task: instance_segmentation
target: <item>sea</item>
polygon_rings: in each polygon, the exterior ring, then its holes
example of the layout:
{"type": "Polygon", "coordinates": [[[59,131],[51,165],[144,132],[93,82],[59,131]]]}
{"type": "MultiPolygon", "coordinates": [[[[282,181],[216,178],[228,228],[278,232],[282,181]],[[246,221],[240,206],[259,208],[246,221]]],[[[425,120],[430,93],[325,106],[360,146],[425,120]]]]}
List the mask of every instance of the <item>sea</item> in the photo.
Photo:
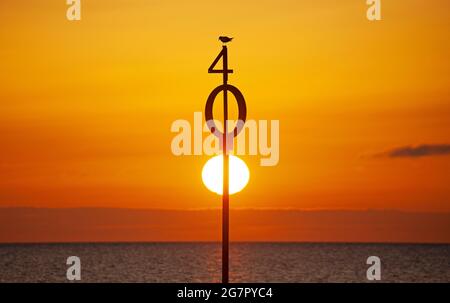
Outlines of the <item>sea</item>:
{"type": "MultiPolygon", "coordinates": [[[[73,264],[67,264],[67,257],[78,256],[80,261],[81,282],[154,282],[158,283],[171,282],[221,282],[221,243],[85,243],[63,244],[51,244],[0,244],[0,282],[69,282],[66,275],[67,271],[73,264]]],[[[367,271],[373,264],[367,264],[367,260],[371,255],[380,259],[380,282],[450,282],[450,244],[366,244],[344,243],[230,243],[230,282],[287,282],[291,283],[316,282],[368,282],[367,271]]]]}

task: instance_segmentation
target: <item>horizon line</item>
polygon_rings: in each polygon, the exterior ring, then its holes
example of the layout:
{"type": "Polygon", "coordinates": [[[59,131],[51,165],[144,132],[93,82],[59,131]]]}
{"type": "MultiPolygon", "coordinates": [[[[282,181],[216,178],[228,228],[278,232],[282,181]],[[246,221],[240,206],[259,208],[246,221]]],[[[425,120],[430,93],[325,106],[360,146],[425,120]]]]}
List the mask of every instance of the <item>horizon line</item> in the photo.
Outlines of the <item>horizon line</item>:
{"type": "MultiPolygon", "coordinates": [[[[239,241],[239,240],[229,241],[235,244],[320,244],[353,245],[358,245],[362,244],[367,245],[409,245],[450,245],[450,242],[431,242],[391,241],[393,242],[385,241],[310,241],[255,241],[247,240],[239,241]]],[[[30,241],[18,242],[0,242],[0,245],[53,245],[72,244],[76,245],[97,244],[216,244],[221,245],[221,240],[213,241],[203,241],[199,240],[195,241],[170,241],[172,240],[164,241],[124,241],[50,241],[34,242],[30,241]]]]}
{"type": "MultiPolygon", "coordinates": [[[[450,214],[450,210],[444,210],[440,211],[436,210],[420,210],[408,209],[386,208],[301,208],[283,207],[279,208],[261,207],[230,207],[230,210],[237,211],[283,211],[306,212],[325,212],[329,211],[340,212],[390,212],[413,213],[444,214],[450,214]]],[[[16,206],[0,205],[0,210],[9,209],[29,209],[46,210],[44,209],[53,210],[100,210],[104,209],[119,210],[146,211],[175,211],[173,212],[181,211],[185,212],[198,211],[220,211],[222,207],[200,208],[155,208],[133,207],[100,206],[73,206],[69,207],[35,206],[16,206]]]]}

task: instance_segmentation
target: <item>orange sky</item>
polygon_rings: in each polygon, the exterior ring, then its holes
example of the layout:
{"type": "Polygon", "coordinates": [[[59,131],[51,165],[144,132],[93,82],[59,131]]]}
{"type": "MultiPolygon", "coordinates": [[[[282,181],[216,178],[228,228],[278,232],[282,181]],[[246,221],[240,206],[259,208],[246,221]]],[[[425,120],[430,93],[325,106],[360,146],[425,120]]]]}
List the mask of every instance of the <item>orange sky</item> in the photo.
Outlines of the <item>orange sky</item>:
{"type": "Polygon", "coordinates": [[[382,1],[382,22],[368,22],[364,0],[265,1],[182,1],[106,0],[82,1],[82,21],[70,22],[65,19],[66,1],[6,0],[0,2],[0,139],[0,206],[69,207],[99,207],[186,209],[220,207],[220,198],[207,190],[201,182],[201,170],[208,157],[174,157],[170,150],[170,124],[177,119],[193,120],[193,111],[203,111],[208,93],[221,82],[220,76],[208,74],[207,69],[220,50],[219,35],[226,34],[236,37],[229,47],[229,64],[235,71],[229,82],[240,88],[246,98],[249,119],[280,119],[280,163],[274,167],[259,167],[259,157],[243,157],[252,173],[247,188],[231,198],[231,206],[243,208],[354,209],[389,209],[450,212],[450,155],[398,158],[374,155],[399,147],[426,144],[450,144],[450,39],[450,2],[446,0],[427,1],[411,0],[382,1]]]}
{"type": "MultiPolygon", "coordinates": [[[[0,243],[59,242],[164,242],[221,241],[221,210],[163,210],[108,208],[0,208],[0,243]]],[[[450,224],[450,216],[446,213],[421,213],[390,211],[309,211],[245,209],[245,210],[232,209],[230,213],[230,241],[267,242],[380,242],[411,243],[450,243],[450,235],[448,231],[450,224]]]]}

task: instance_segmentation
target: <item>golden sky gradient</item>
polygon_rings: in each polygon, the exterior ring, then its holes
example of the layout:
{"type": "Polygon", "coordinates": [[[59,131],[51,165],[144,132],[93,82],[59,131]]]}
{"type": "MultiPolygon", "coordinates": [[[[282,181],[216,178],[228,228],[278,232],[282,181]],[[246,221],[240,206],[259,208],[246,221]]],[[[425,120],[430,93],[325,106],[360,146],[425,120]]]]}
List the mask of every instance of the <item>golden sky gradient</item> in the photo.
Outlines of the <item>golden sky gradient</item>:
{"type": "Polygon", "coordinates": [[[177,119],[193,120],[193,111],[202,111],[210,91],[222,82],[220,76],[208,74],[207,69],[222,47],[216,37],[225,34],[236,37],[229,46],[229,64],[234,71],[229,80],[242,91],[246,99],[249,119],[280,119],[280,163],[274,167],[259,167],[259,157],[243,157],[252,172],[247,188],[231,198],[231,207],[285,209],[394,209],[408,211],[450,212],[450,156],[394,157],[376,155],[395,148],[425,144],[450,144],[450,39],[450,2],[446,0],[426,1],[412,0],[382,1],[382,22],[369,22],[366,18],[366,5],[364,0],[336,1],[327,0],[301,1],[206,1],[82,0],[82,21],[66,21],[66,1],[9,0],[0,2],[0,139],[0,206],[67,207],[107,207],[175,209],[217,208],[221,199],[207,190],[201,182],[201,170],[208,156],[176,157],[171,154],[171,123],[177,119]]]}

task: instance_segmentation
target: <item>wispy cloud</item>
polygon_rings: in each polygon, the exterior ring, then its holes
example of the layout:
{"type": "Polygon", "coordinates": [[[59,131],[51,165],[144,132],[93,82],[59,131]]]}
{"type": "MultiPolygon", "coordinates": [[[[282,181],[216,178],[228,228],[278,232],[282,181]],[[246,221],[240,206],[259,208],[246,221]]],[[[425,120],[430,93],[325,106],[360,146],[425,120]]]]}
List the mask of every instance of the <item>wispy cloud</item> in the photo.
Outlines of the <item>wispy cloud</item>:
{"type": "Polygon", "coordinates": [[[404,146],[395,148],[382,152],[373,154],[374,157],[378,157],[401,158],[413,158],[429,156],[450,155],[450,144],[424,144],[416,146],[404,146]]]}

